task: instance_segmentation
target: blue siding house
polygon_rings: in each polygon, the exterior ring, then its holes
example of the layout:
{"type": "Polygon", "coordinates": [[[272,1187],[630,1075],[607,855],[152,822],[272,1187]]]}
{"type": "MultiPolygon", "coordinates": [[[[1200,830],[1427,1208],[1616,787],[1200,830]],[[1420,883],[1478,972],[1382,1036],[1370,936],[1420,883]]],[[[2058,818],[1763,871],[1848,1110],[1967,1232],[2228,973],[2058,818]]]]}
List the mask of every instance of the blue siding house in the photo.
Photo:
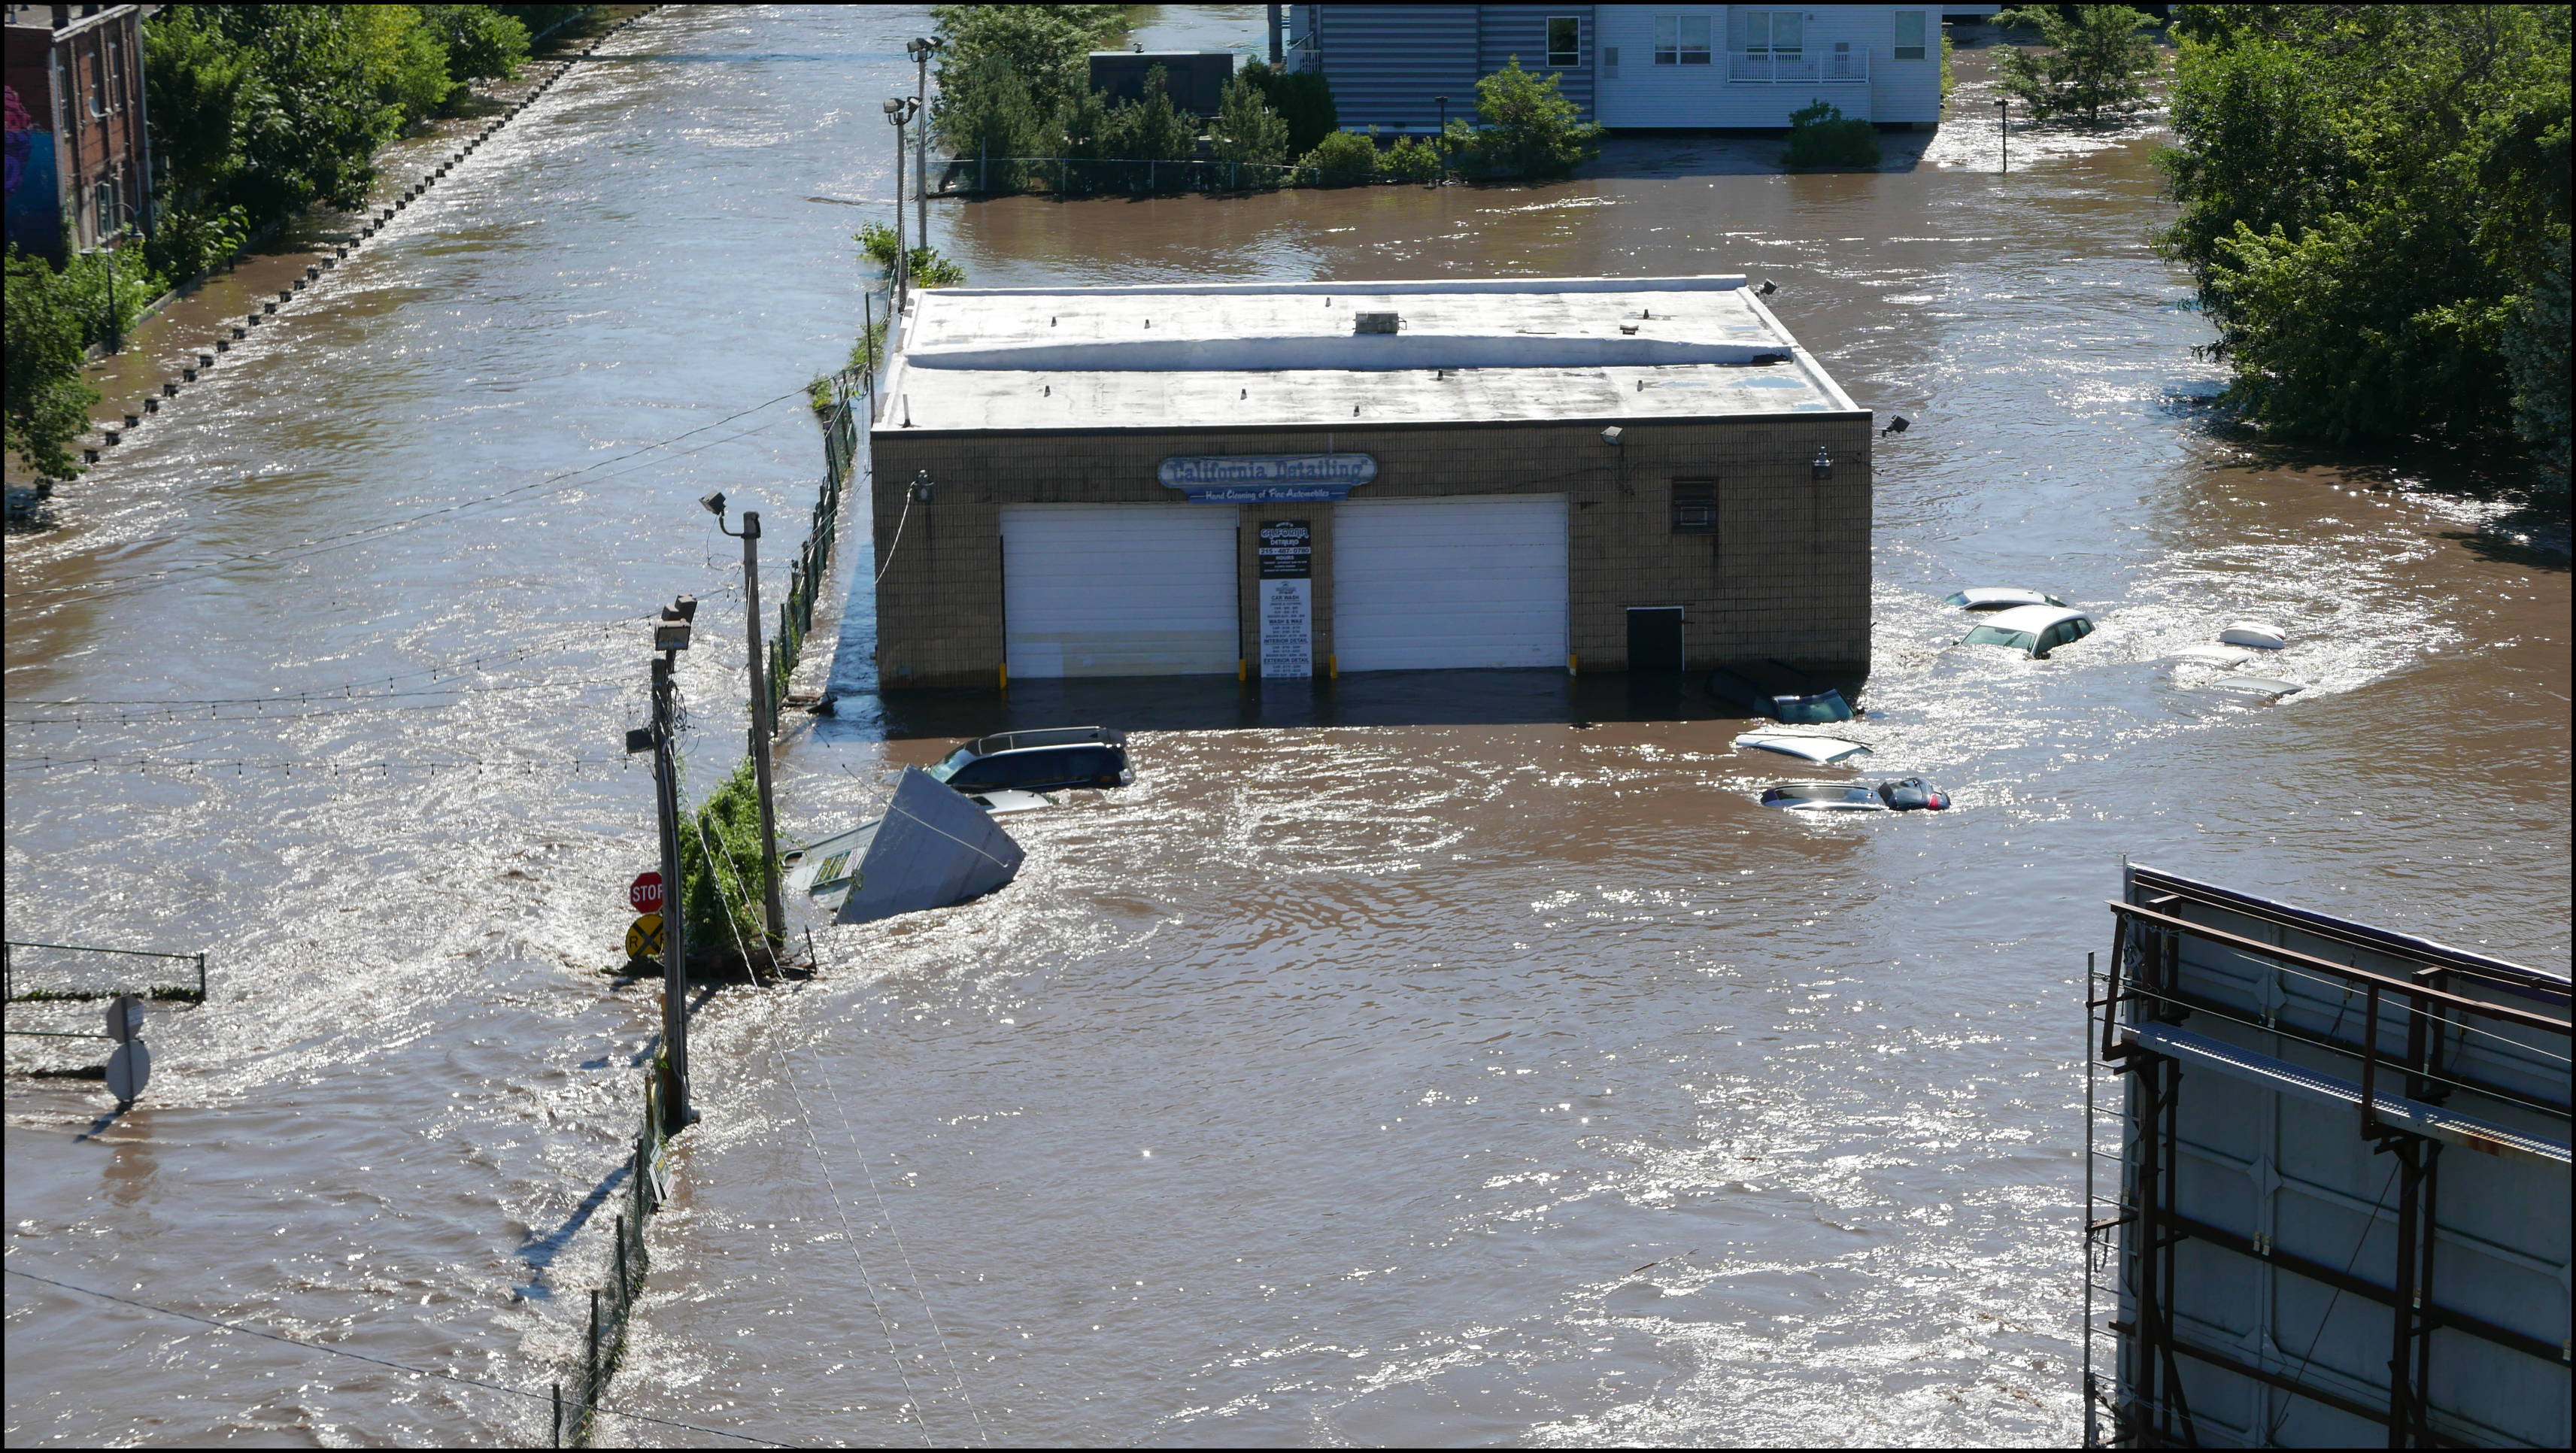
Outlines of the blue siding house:
{"type": "Polygon", "coordinates": [[[1835,103],[1846,117],[1927,130],[1939,122],[1939,5],[1600,5],[1370,4],[1292,6],[1289,66],[1321,69],[1332,87],[1343,127],[1422,133],[1437,128],[1442,94],[1450,117],[1474,120],[1474,81],[1517,58],[1525,69],[1554,75],[1585,118],[1615,129],[1786,128],[1789,114],[1819,99],[1835,103]]]}

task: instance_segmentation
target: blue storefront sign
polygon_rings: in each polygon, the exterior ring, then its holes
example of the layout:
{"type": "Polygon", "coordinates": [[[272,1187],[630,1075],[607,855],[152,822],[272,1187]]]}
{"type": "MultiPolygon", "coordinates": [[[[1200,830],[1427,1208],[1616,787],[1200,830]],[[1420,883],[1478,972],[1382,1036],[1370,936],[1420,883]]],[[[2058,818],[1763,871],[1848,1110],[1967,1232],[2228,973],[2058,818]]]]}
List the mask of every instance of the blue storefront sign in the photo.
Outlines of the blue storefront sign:
{"type": "Polygon", "coordinates": [[[1352,487],[1373,481],[1377,470],[1374,457],[1364,454],[1318,454],[1308,455],[1218,456],[1174,456],[1158,465],[1158,481],[1167,487],[1183,490],[1189,502],[1223,504],[1332,502],[1346,498],[1352,487]]]}

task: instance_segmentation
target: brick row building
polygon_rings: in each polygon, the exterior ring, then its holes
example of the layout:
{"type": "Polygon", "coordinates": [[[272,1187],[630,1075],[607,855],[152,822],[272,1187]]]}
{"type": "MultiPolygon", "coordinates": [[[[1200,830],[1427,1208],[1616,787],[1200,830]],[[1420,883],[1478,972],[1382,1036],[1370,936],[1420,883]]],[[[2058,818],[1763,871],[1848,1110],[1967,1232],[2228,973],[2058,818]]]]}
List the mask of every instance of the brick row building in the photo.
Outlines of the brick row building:
{"type": "Polygon", "coordinates": [[[6,5],[6,238],[23,250],[61,261],[65,250],[84,251],[113,242],[132,231],[148,228],[151,187],[140,21],[158,5],[6,5]]]}

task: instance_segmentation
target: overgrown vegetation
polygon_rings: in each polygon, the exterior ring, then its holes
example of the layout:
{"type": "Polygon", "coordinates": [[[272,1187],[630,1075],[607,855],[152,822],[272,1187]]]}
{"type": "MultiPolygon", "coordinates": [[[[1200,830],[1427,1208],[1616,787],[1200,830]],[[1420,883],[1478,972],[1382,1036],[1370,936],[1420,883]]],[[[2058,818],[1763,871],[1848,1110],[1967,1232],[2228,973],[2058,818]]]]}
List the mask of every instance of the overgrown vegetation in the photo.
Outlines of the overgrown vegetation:
{"type": "Polygon", "coordinates": [[[2568,461],[2569,11],[2542,5],[2176,6],[2180,48],[2172,106],[2181,146],[2162,157],[2181,213],[2159,239],[2168,255],[2191,270],[2233,376],[2231,398],[2245,414],[2287,437],[2344,445],[2422,438],[2458,441],[2518,439],[2562,489],[2568,461]]]}
{"type": "Polygon", "coordinates": [[[679,836],[683,888],[681,899],[691,953],[721,957],[763,944],[763,856],[753,764],[746,758],[682,824],[679,836]]]}
{"type": "Polygon", "coordinates": [[[1503,69],[1480,78],[1476,83],[1478,127],[1453,120],[1445,137],[1452,167],[1469,176],[1539,180],[1560,179],[1598,154],[1603,127],[1580,121],[1577,105],[1560,93],[1558,74],[1528,72],[1514,55],[1503,69]]]}
{"type": "Polygon", "coordinates": [[[374,153],[404,129],[450,105],[473,79],[510,76],[529,53],[528,28],[505,9],[577,13],[595,6],[360,5],[189,5],[165,7],[143,24],[145,91],[157,180],[152,233],[110,259],[98,254],[72,256],[61,269],[12,249],[8,256],[6,445],[42,475],[68,478],[80,472],[69,445],[89,427],[87,410],[99,397],[80,376],[87,348],[125,336],[152,297],[233,257],[256,228],[317,202],[354,208],[374,179],[374,153]]]}
{"type": "Polygon", "coordinates": [[[1876,127],[1869,121],[1845,118],[1837,105],[1820,100],[1791,114],[1792,126],[1782,164],[1792,168],[1870,169],[1879,166],[1882,154],[1876,127]]]}
{"type": "Polygon", "coordinates": [[[1338,107],[1321,70],[1298,71],[1275,70],[1264,62],[1252,61],[1243,66],[1238,77],[1257,89],[1271,110],[1275,111],[1287,126],[1286,149],[1291,156],[1303,157],[1338,133],[1338,107]]]}
{"type": "Polygon", "coordinates": [[[2039,118],[2078,115],[2098,124],[2106,110],[2116,116],[2142,108],[2158,68],[2157,49],[2144,33],[2155,25],[2154,19],[2127,4],[2036,6],[2006,10],[1993,17],[1998,26],[2037,28],[2045,51],[2036,52],[2011,46],[1998,54],[1997,85],[2039,118]]]}
{"type": "Polygon", "coordinates": [[[1220,108],[1209,129],[1214,158],[1230,164],[1248,164],[1258,168],[1251,177],[1242,177],[1238,165],[1231,185],[1276,186],[1284,179],[1280,170],[1292,156],[1289,124],[1271,105],[1264,87],[1251,78],[1249,70],[1238,71],[1222,92],[1220,108]]]}
{"type": "MultiPolygon", "coordinates": [[[[911,286],[932,288],[962,285],[967,278],[963,267],[926,244],[903,249],[908,259],[911,286]]],[[[880,286],[890,285],[897,277],[899,239],[895,228],[888,224],[870,223],[854,236],[864,257],[877,267],[880,286]]]]}

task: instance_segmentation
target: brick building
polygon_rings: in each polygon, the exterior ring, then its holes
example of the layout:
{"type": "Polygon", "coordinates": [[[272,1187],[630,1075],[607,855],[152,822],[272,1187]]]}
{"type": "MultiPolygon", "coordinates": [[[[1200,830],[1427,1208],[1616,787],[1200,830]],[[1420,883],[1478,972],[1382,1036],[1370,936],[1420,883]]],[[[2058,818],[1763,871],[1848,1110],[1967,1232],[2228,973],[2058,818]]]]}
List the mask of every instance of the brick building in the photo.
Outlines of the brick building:
{"type": "Polygon", "coordinates": [[[148,226],[151,191],[140,22],[156,5],[6,5],[6,238],[21,249],[61,261],[65,247],[82,252],[148,226]]]}
{"type": "Polygon", "coordinates": [[[1869,649],[1872,422],[1743,283],[1729,276],[923,291],[905,313],[871,435],[882,686],[997,686],[1009,678],[1213,674],[1290,677],[1373,670],[1533,667],[1612,671],[1780,659],[1831,672],[1865,672],[1869,649]]]}

